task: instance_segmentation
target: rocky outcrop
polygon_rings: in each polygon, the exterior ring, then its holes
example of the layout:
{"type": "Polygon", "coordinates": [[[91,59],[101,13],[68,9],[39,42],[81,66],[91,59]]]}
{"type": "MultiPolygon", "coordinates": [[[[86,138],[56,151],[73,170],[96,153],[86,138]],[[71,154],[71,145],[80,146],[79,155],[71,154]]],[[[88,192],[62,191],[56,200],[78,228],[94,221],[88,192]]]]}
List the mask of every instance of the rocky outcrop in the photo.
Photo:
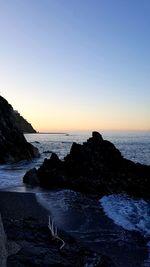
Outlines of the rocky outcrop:
{"type": "Polygon", "coordinates": [[[2,267],[6,267],[7,257],[7,251],[6,236],[4,230],[2,221],[1,216],[0,214],[0,266],[2,267]]]}
{"type": "Polygon", "coordinates": [[[16,120],[12,106],[2,97],[0,95],[0,164],[11,162],[14,162],[27,159],[33,159],[31,158],[39,156],[38,149],[34,147],[34,146],[27,142],[21,131],[20,131],[16,125],[16,120]]]}
{"type": "Polygon", "coordinates": [[[143,197],[150,197],[150,166],[138,164],[124,158],[119,151],[111,142],[104,140],[100,134],[96,132],[93,132],[92,137],[87,140],[83,145],[75,143],[74,142],[71,148],[70,154],[65,157],[63,161],[59,159],[57,155],[53,153],[50,159],[45,159],[41,167],[37,170],[33,169],[26,173],[23,179],[24,183],[38,185],[48,188],[69,188],[78,191],[100,195],[104,195],[112,193],[120,193],[125,192],[132,195],[143,197]]]}
{"type": "Polygon", "coordinates": [[[28,121],[21,116],[19,112],[14,110],[15,122],[16,127],[23,133],[36,133],[36,131],[28,121]]]}

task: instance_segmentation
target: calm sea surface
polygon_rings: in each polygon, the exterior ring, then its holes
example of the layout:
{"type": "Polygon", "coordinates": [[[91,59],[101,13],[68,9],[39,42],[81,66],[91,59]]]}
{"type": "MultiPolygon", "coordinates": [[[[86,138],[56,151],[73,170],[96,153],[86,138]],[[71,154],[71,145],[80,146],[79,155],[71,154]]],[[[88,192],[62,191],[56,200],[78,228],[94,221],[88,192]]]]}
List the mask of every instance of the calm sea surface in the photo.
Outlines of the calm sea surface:
{"type": "MultiPolygon", "coordinates": [[[[49,158],[52,152],[56,152],[61,159],[69,153],[72,143],[75,142],[81,143],[86,141],[91,135],[91,133],[71,133],[67,134],[29,134],[25,135],[26,139],[39,149],[41,156],[40,158],[32,161],[24,161],[16,164],[0,165],[0,189],[10,191],[27,192],[30,190],[35,193],[39,203],[49,210],[50,214],[56,225],[77,238],[87,246],[92,249],[99,251],[108,256],[120,267],[150,267],[150,203],[140,199],[132,199],[125,195],[115,195],[105,196],[98,201],[89,196],[69,190],[64,190],[46,191],[38,188],[33,190],[23,186],[22,182],[22,178],[26,171],[33,167],[39,167],[45,157],[49,158]]],[[[150,132],[102,132],[103,138],[113,142],[122,153],[123,156],[136,162],[150,165],[150,132]]]]}

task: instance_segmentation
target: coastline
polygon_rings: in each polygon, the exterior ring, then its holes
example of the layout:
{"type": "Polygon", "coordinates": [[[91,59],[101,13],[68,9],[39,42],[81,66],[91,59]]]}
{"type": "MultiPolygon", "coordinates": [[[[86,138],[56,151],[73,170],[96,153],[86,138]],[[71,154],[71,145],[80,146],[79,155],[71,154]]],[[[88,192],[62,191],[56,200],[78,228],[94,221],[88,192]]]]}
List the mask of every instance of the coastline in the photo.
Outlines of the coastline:
{"type": "Polygon", "coordinates": [[[85,247],[79,242],[63,231],[59,230],[57,233],[60,238],[56,238],[48,228],[48,218],[49,214],[37,201],[34,193],[12,192],[4,191],[0,191],[0,212],[1,214],[5,232],[7,237],[8,249],[7,267],[43,267],[55,266],[66,267],[87,266],[89,261],[92,265],[90,266],[99,266],[114,267],[114,265],[109,258],[91,250],[85,247]],[[65,246],[61,249],[62,244],[61,240],[64,240],[65,246]]]}

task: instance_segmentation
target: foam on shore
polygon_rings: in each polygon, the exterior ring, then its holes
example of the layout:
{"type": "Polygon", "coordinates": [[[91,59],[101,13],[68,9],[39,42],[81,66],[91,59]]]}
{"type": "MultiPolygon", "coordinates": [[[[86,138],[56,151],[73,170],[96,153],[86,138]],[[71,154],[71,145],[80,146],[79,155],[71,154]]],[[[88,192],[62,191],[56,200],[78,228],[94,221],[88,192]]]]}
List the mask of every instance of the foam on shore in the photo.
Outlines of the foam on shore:
{"type": "Polygon", "coordinates": [[[141,199],[137,200],[138,199],[133,199],[129,197],[126,195],[118,194],[120,195],[114,194],[115,195],[105,196],[100,199],[100,203],[102,206],[106,215],[110,218],[118,225],[123,227],[124,229],[132,231],[132,230],[141,232],[144,236],[149,237],[150,237],[150,204],[147,202],[141,199]]]}

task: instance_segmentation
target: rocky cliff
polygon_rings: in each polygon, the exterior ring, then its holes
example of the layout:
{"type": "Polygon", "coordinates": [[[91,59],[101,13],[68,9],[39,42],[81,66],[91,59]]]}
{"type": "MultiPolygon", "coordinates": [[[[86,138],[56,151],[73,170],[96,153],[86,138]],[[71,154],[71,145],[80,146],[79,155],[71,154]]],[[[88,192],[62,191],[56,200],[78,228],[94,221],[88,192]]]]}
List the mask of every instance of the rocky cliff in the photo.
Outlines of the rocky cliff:
{"type": "Polygon", "coordinates": [[[15,122],[15,123],[19,130],[23,133],[36,133],[36,131],[28,121],[21,116],[19,112],[14,110],[15,122]]]}
{"type": "Polygon", "coordinates": [[[11,162],[14,162],[27,159],[33,159],[31,158],[36,157],[39,155],[38,150],[34,146],[27,142],[21,131],[18,128],[16,124],[16,116],[14,115],[14,111],[11,105],[4,98],[0,96],[0,164],[11,162]]]}

